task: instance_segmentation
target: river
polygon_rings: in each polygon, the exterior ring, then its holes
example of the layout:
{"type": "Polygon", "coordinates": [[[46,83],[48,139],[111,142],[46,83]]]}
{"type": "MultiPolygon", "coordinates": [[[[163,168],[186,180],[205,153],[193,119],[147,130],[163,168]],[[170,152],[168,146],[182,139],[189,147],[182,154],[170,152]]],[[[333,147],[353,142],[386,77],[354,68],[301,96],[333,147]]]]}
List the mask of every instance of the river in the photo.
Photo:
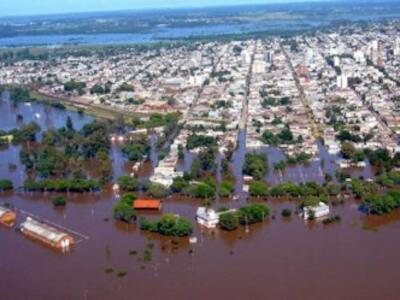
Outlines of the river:
{"type": "Polygon", "coordinates": [[[399,6],[393,1],[382,1],[378,9],[374,3],[358,1],[355,3],[340,2],[316,3],[302,3],[234,6],[229,7],[177,9],[136,12],[132,11],[121,15],[117,13],[92,13],[40,16],[12,17],[0,18],[0,25],[13,26],[17,29],[21,26],[27,26],[28,34],[24,31],[8,36],[4,33],[0,39],[0,47],[62,46],[69,45],[114,45],[147,43],[192,38],[216,37],[226,35],[256,34],[260,33],[274,35],[280,35],[327,28],[339,22],[362,22],[398,20],[400,13],[399,6]],[[105,21],[113,23],[123,22],[130,24],[131,19],[142,20],[143,25],[150,23],[144,30],[140,25],[129,31],[125,26],[121,25],[109,33],[84,31],[88,23],[96,28],[96,22],[101,23],[105,21]],[[46,23],[53,23],[57,30],[43,31],[48,33],[42,34],[40,29],[46,29],[46,23]],[[197,17],[202,21],[197,24],[191,24],[190,20],[197,17]],[[68,34],[68,29],[63,33],[63,26],[74,29],[74,33],[68,34]],[[33,32],[28,31],[31,25],[36,27],[33,32]],[[182,24],[174,24],[178,20],[182,20],[182,24]],[[40,27],[41,22],[44,27],[40,27]]]}

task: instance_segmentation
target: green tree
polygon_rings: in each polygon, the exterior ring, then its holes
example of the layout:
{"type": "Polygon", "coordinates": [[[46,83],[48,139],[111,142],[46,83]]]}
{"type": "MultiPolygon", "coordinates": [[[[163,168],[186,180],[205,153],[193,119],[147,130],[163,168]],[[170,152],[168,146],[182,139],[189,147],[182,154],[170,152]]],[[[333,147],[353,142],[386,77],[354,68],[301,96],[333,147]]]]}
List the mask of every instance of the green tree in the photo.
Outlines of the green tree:
{"type": "Polygon", "coordinates": [[[66,200],[64,196],[59,195],[59,196],[54,197],[52,200],[53,205],[56,207],[61,206],[65,206],[66,204],[66,200]]]}
{"type": "Polygon", "coordinates": [[[145,219],[140,221],[140,228],[147,231],[156,232],[162,235],[169,236],[173,236],[182,237],[187,236],[192,234],[193,230],[193,225],[186,219],[182,217],[175,215],[171,214],[167,214],[163,216],[157,221],[153,222],[145,219]]]}
{"type": "Polygon", "coordinates": [[[281,213],[282,216],[285,217],[290,217],[292,213],[292,210],[288,208],[284,208],[281,213]]]}
{"type": "Polygon", "coordinates": [[[219,196],[222,197],[227,197],[231,195],[234,191],[234,184],[230,181],[225,180],[220,183],[219,192],[219,196]]]}
{"type": "Polygon", "coordinates": [[[214,167],[215,157],[215,153],[214,149],[210,148],[207,148],[199,153],[199,157],[201,168],[202,170],[207,171],[214,167]]]}
{"type": "Polygon", "coordinates": [[[341,146],[341,152],[342,156],[346,159],[353,159],[354,156],[356,152],[356,150],[353,143],[349,142],[343,142],[341,146]]]}
{"type": "Polygon", "coordinates": [[[125,191],[129,191],[132,192],[137,190],[138,184],[136,178],[129,176],[125,175],[118,177],[118,183],[121,189],[125,191]]]}
{"type": "Polygon", "coordinates": [[[227,212],[221,214],[220,217],[219,223],[221,228],[225,230],[231,231],[237,229],[239,225],[239,220],[238,213],[236,212],[227,212]]]}
{"type": "Polygon", "coordinates": [[[180,193],[186,190],[189,186],[189,185],[188,181],[181,177],[175,177],[172,184],[170,188],[172,192],[176,193],[180,193]]]}
{"type": "Polygon", "coordinates": [[[74,131],[74,128],[72,120],[70,116],[68,116],[66,122],[66,129],[69,131],[74,131]]]}
{"type": "Polygon", "coordinates": [[[120,199],[117,204],[114,205],[113,211],[113,215],[115,219],[130,223],[134,222],[136,220],[136,216],[135,212],[133,208],[133,202],[135,201],[136,197],[133,193],[125,193],[120,199]]]}
{"type": "Polygon", "coordinates": [[[203,182],[196,184],[195,185],[191,187],[191,192],[195,198],[202,198],[204,199],[206,198],[210,198],[214,197],[215,193],[215,187],[207,183],[203,182]]]}
{"type": "Polygon", "coordinates": [[[11,180],[5,179],[1,179],[0,182],[0,191],[5,191],[14,189],[13,188],[13,184],[11,180]]]}
{"type": "Polygon", "coordinates": [[[260,197],[264,197],[268,196],[268,185],[265,183],[261,181],[254,181],[250,183],[250,188],[249,186],[250,194],[251,196],[260,197]]]}
{"type": "Polygon", "coordinates": [[[134,210],[132,206],[129,205],[124,202],[118,202],[114,207],[113,212],[114,218],[128,223],[134,222],[135,218],[136,220],[136,215],[134,210]]]}
{"type": "Polygon", "coordinates": [[[304,208],[305,207],[313,207],[319,205],[320,201],[320,198],[315,196],[306,196],[300,203],[300,207],[304,208]]]}
{"type": "Polygon", "coordinates": [[[266,153],[246,153],[245,158],[245,160],[243,168],[243,173],[247,175],[253,176],[256,180],[260,180],[261,179],[265,176],[268,171],[268,157],[266,153]]]}
{"type": "Polygon", "coordinates": [[[169,195],[169,191],[166,187],[161,184],[157,183],[151,183],[148,190],[149,194],[155,198],[164,198],[169,195]]]}
{"type": "Polygon", "coordinates": [[[240,208],[238,212],[239,222],[239,223],[244,225],[246,224],[250,224],[259,223],[263,221],[268,217],[269,213],[269,209],[266,205],[262,204],[250,204],[250,205],[243,207],[240,208]]]}

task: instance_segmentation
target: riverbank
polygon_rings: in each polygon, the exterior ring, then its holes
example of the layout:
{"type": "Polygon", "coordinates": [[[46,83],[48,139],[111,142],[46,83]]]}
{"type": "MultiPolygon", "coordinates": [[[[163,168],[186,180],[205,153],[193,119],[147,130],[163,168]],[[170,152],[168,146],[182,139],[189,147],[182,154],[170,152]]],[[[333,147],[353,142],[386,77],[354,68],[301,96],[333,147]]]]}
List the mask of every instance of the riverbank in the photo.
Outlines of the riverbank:
{"type": "Polygon", "coordinates": [[[108,106],[104,106],[86,103],[76,100],[72,98],[55,95],[51,95],[39,92],[37,89],[31,89],[32,95],[36,97],[39,101],[48,104],[54,103],[54,100],[64,104],[67,109],[79,112],[83,112],[97,118],[108,119],[114,120],[123,116],[125,120],[130,120],[134,117],[142,116],[141,114],[125,111],[113,108],[108,106]]]}
{"type": "Polygon", "coordinates": [[[0,85],[0,91],[7,91],[7,89],[18,87],[22,87],[28,89],[34,101],[42,103],[48,105],[53,105],[56,103],[61,103],[66,109],[80,113],[84,113],[93,117],[104,119],[115,120],[122,117],[127,121],[131,121],[135,117],[140,117],[147,116],[148,114],[132,112],[111,107],[110,106],[98,105],[91,103],[86,103],[70,97],[60,95],[48,94],[39,91],[37,87],[28,86],[0,85]]]}

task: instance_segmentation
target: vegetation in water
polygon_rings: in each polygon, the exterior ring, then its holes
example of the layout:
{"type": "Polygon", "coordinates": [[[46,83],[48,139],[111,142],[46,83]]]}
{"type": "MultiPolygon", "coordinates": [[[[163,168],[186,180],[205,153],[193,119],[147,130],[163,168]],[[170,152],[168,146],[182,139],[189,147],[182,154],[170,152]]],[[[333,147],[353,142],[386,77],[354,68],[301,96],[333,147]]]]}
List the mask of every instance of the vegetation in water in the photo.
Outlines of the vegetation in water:
{"type": "Polygon", "coordinates": [[[220,215],[220,227],[225,230],[231,231],[237,229],[239,225],[249,225],[262,222],[268,217],[270,212],[268,207],[263,204],[251,204],[242,207],[235,211],[225,212],[220,215]]]}
{"type": "Polygon", "coordinates": [[[290,217],[292,214],[292,210],[288,208],[284,208],[281,213],[282,216],[285,217],[290,217]]]}
{"type": "Polygon", "coordinates": [[[264,197],[268,196],[268,194],[269,188],[267,184],[261,181],[254,181],[250,183],[249,187],[249,191],[251,196],[260,197],[264,197]]]}
{"type": "Polygon", "coordinates": [[[42,191],[59,192],[76,192],[80,193],[87,192],[97,191],[100,189],[100,185],[99,181],[92,179],[87,179],[74,178],[70,179],[49,179],[37,181],[33,180],[26,180],[23,186],[24,190],[29,191],[37,191],[44,192],[42,191]]]}
{"type": "Polygon", "coordinates": [[[52,199],[52,201],[53,205],[56,207],[65,206],[66,204],[66,200],[64,196],[60,195],[56,196],[52,199]]]}
{"type": "Polygon", "coordinates": [[[238,213],[234,212],[225,212],[227,213],[222,213],[220,216],[219,224],[222,229],[229,231],[235,230],[238,228],[239,224],[239,218],[238,213]]]}
{"type": "Polygon", "coordinates": [[[5,179],[0,179],[0,191],[5,191],[14,189],[13,188],[13,184],[11,180],[5,179]]]}
{"type": "Polygon", "coordinates": [[[142,230],[159,233],[159,234],[167,236],[173,236],[182,237],[191,235],[193,231],[193,226],[188,220],[183,217],[178,216],[171,214],[166,214],[156,221],[152,221],[144,219],[140,220],[140,229],[142,230]]]}
{"type": "MultiPolygon", "coordinates": [[[[58,129],[51,129],[43,133],[43,139],[41,143],[36,143],[35,147],[24,147],[20,152],[20,158],[21,162],[25,167],[28,173],[35,175],[36,178],[45,179],[48,183],[59,186],[55,190],[70,189],[86,191],[92,189],[98,189],[98,183],[88,178],[82,169],[82,165],[85,161],[94,160],[98,163],[99,177],[99,182],[103,184],[109,181],[112,177],[112,163],[109,157],[109,153],[111,146],[109,138],[109,124],[99,121],[94,121],[83,126],[81,130],[75,130],[71,118],[67,118],[65,127],[58,129]]],[[[36,141],[36,135],[40,129],[32,123],[27,127],[23,127],[19,130],[12,131],[15,142],[36,141]]],[[[41,188],[40,184],[33,185],[31,181],[30,188],[38,190],[48,188],[45,186],[41,188]]]]}
{"type": "Polygon", "coordinates": [[[135,195],[131,193],[127,193],[122,196],[118,202],[114,206],[113,211],[113,215],[116,220],[120,220],[125,222],[130,223],[134,222],[136,219],[136,214],[133,208],[133,203],[136,198],[136,196],[135,195]]]}
{"type": "Polygon", "coordinates": [[[369,195],[360,205],[360,209],[368,214],[382,215],[387,214],[392,212],[396,209],[400,207],[400,192],[392,190],[390,190],[380,195],[369,195]]]}
{"type": "Polygon", "coordinates": [[[245,158],[245,160],[243,168],[243,173],[250,176],[254,177],[256,180],[260,180],[267,174],[268,170],[268,157],[266,153],[246,153],[245,158]]]}
{"type": "Polygon", "coordinates": [[[342,221],[341,220],[341,216],[339,215],[333,215],[335,216],[331,216],[327,218],[323,219],[322,223],[326,225],[338,222],[342,221]]]}

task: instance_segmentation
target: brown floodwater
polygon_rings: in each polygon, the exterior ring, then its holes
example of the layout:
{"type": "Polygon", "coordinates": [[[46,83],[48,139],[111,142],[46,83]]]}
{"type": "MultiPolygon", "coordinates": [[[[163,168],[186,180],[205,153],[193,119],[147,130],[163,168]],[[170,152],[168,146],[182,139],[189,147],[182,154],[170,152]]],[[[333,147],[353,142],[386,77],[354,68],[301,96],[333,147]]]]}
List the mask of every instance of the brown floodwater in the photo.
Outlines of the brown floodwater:
{"type": "MultiPolygon", "coordinates": [[[[84,235],[70,253],[62,254],[26,238],[13,229],[0,228],[0,294],[2,299],[155,299],[398,299],[397,279],[400,274],[400,269],[397,260],[400,249],[400,239],[396,237],[400,229],[400,212],[383,217],[366,217],[357,210],[357,202],[350,200],[344,204],[332,207],[332,214],[340,214],[343,220],[338,224],[324,225],[319,222],[305,223],[297,214],[286,220],[280,216],[281,209],[288,207],[295,210],[296,202],[283,200],[267,200],[273,215],[263,223],[233,232],[217,230],[205,230],[195,225],[194,236],[198,237],[198,244],[190,245],[188,239],[167,238],[139,231],[137,226],[114,221],[112,217],[112,208],[116,200],[109,186],[100,193],[86,194],[67,194],[68,203],[65,209],[54,209],[51,203],[52,193],[27,193],[15,191],[0,194],[0,202],[7,202],[19,209],[19,221],[24,219],[27,212],[84,235]],[[151,249],[151,260],[146,262],[143,258],[144,249],[151,249]],[[106,268],[112,268],[114,272],[106,273],[106,268]],[[118,272],[126,272],[125,276],[118,276],[118,272]]],[[[31,115],[33,108],[41,110],[41,119],[53,119],[50,126],[63,126],[69,114],[78,128],[92,118],[39,105],[11,107],[9,101],[1,101],[0,110],[9,109],[14,116],[0,119],[0,127],[10,129],[15,125],[15,115],[28,108],[27,112],[22,112],[24,119],[31,115]]],[[[24,171],[19,162],[19,148],[13,146],[0,150],[0,178],[10,178],[18,187],[25,178],[24,171]],[[16,165],[16,169],[10,168],[9,163],[16,165]]],[[[202,201],[179,196],[164,199],[162,212],[176,213],[187,217],[194,223],[195,211],[202,201]]],[[[115,176],[128,173],[132,165],[120,153],[118,145],[114,145],[112,152],[115,176]]],[[[305,167],[299,167],[305,175],[295,175],[317,178],[320,161],[305,167]]],[[[240,174],[244,148],[239,146],[240,153],[235,154],[234,174],[240,174]]],[[[234,207],[244,203],[244,198],[241,202],[218,200],[215,206],[226,205],[234,207]]],[[[330,158],[326,158],[324,166],[328,171],[333,172],[330,158]]],[[[161,215],[156,213],[139,214],[151,218],[161,215]]],[[[292,176],[288,169],[283,178],[292,176]]],[[[46,121],[41,126],[47,128],[46,121]]]]}

